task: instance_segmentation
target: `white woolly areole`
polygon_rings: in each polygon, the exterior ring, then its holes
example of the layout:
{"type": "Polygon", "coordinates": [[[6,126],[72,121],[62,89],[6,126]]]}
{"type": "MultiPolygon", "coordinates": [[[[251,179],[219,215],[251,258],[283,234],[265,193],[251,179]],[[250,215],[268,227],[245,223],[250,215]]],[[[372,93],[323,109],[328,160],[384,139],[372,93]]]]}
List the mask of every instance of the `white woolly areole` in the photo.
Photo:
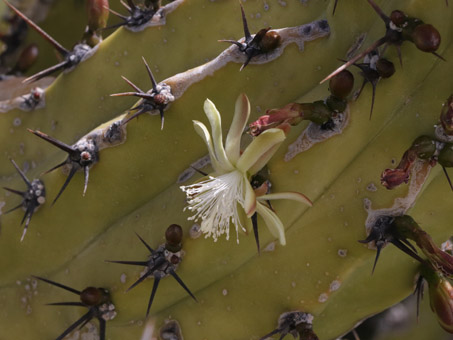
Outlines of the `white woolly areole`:
{"type": "Polygon", "coordinates": [[[188,200],[188,206],[185,208],[196,213],[188,219],[196,221],[201,220],[201,231],[208,237],[212,236],[215,242],[219,236],[226,233],[226,239],[229,240],[229,231],[230,221],[235,225],[238,244],[238,230],[240,226],[244,230],[238,214],[238,203],[244,208],[244,175],[239,171],[236,170],[231,172],[214,177],[210,176],[207,180],[188,186],[181,186],[180,189],[186,193],[188,200]]]}

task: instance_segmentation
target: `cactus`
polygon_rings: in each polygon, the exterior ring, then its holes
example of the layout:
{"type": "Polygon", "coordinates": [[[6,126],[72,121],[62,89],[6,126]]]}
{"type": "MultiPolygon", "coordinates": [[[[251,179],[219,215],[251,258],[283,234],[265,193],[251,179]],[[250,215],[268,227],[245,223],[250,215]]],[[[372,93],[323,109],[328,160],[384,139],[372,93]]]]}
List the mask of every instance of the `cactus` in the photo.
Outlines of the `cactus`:
{"type": "MultiPolygon", "coordinates": [[[[399,65],[397,49],[388,48],[382,56],[395,64],[396,73],[389,78],[364,87],[357,101],[350,97],[339,128],[323,130],[314,122],[303,121],[284,129],[286,135],[265,169],[273,193],[289,191],[303,192],[313,203],[313,207],[286,200],[272,201],[272,208],[286,230],[279,237],[266,228],[265,214],[256,218],[261,252],[257,251],[252,227],[238,233],[239,244],[220,235],[217,241],[205,239],[185,208],[187,199],[179,187],[192,185],[204,177],[196,172],[212,173],[206,147],[193,128],[192,120],[207,123],[202,104],[209,97],[221,114],[223,129],[231,125],[237,96],[245,92],[251,102],[250,124],[268,111],[294,103],[310,103],[329,97],[328,85],[318,83],[341,64],[337,59],[348,59],[384,36],[382,21],[366,1],[248,1],[242,3],[249,32],[277,32],[282,38],[269,50],[256,52],[260,42],[247,39],[248,47],[230,46],[216,40],[237,40],[245,34],[239,3],[226,1],[177,0],[166,4],[172,8],[140,31],[121,27],[99,43],[94,54],[68,72],[60,74],[44,92],[40,107],[16,107],[17,95],[28,94],[33,84],[22,87],[17,79],[13,90],[2,81],[0,87],[14,93],[0,104],[10,109],[0,113],[0,185],[18,191],[24,190],[24,179],[7,159],[12,159],[29,181],[40,178],[44,183],[46,202],[33,211],[24,239],[19,227],[24,216],[22,211],[5,212],[21,203],[18,196],[0,192],[1,233],[0,238],[0,338],[46,339],[55,338],[86,313],[86,309],[49,306],[45,304],[68,300],[68,292],[49,285],[49,281],[82,290],[88,287],[107,288],[117,316],[106,322],[106,339],[139,339],[145,330],[147,301],[153,300],[150,313],[155,335],[165,339],[260,339],[271,331],[274,337],[317,333],[318,339],[333,339],[351,330],[359,321],[381,311],[413,293],[420,268],[416,260],[391,247],[383,248],[372,276],[376,250],[357,241],[364,240],[379,216],[410,215],[439,245],[451,236],[451,189],[441,169],[427,162],[418,162],[407,183],[389,191],[379,183],[382,170],[393,167],[418,136],[432,135],[447,98],[452,94],[453,8],[440,1],[416,1],[398,3],[398,9],[435,26],[442,39],[436,53],[446,62],[407,43],[401,46],[403,68],[399,65]],[[70,163],[74,158],[28,132],[29,128],[41,137],[47,134],[73,148],[81,141],[94,142],[99,155],[88,165],[70,163]],[[144,275],[148,255],[165,249],[171,254],[161,261],[171,269],[163,272],[157,292],[153,288],[154,274],[129,291],[126,290],[144,275]],[[165,248],[167,226],[177,223],[183,230],[181,250],[165,248]],[[152,106],[163,82],[171,87],[174,98],[161,106],[152,106]],[[301,328],[280,320],[291,311],[311,321],[301,328]],[[124,96],[109,96],[129,90],[121,75],[134,84],[140,101],[124,96]],[[142,266],[121,266],[105,260],[140,261],[142,266]],[[142,56],[159,84],[151,84],[142,56]],[[86,178],[78,168],[89,168],[89,183],[84,194],[86,178]],[[140,109],[151,103],[153,115],[142,114],[140,109]],[[61,163],[63,170],[40,175],[61,163]],[[376,86],[376,95],[370,120],[370,102],[376,86]],[[139,245],[136,232],[151,249],[139,245]],[[276,241],[286,234],[286,246],[276,241]],[[165,126],[156,116],[163,112],[165,126]],[[165,276],[174,272],[180,281],[165,276]],[[179,253],[173,264],[172,252],[179,253]],[[138,118],[128,119],[139,111],[138,118]]],[[[57,1],[45,21],[39,24],[64,46],[72,46],[82,35],[87,21],[84,6],[78,1],[57,1]]],[[[28,38],[39,46],[40,58],[27,72],[27,77],[53,64],[51,47],[34,33],[28,38]]],[[[383,0],[377,2],[385,14],[394,10],[395,2],[383,0]]],[[[76,332],[99,334],[95,320],[76,332]]],[[[98,304],[89,315],[104,324],[98,304]]],[[[117,12],[125,12],[120,4],[110,0],[110,7],[117,12]]],[[[253,138],[245,134],[242,142],[249,143],[253,138]]],[[[358,85],[360,74],[351,67],[358,85]]],[[[110,16],[107,26],[119,23],[110,16]]],[[[7,7],[0,1],[0,10],[3,14],[7,7]]]]}

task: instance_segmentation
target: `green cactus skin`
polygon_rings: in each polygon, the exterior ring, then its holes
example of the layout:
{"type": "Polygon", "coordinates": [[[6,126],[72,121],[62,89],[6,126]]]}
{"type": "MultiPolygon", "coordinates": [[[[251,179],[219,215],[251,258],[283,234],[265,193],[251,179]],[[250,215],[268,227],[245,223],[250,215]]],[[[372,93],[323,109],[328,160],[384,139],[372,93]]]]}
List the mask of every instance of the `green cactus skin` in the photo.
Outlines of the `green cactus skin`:
{"type": "MultiPolygon", "coordinates": [[[[253,236],[241,234],[239,246],[232,240],[191,239],[188,235],[192,224],[183,211],[185,203],[176,178],[192,163],[208,152],[192,128],[192,119],[207,122],[201,108],[205,98],[210,98],[221,112],[224,128],[229,126],[237,95],[243,91],[250,98],[253,118],[257,118],[265,109],[285,106],[289,102],[308,102],[328,96],[326,85],[318,86],[318,82],[338,65],[337,57],[342,58],[360,34],[367,33],[365,46],[383,35],[383,24],[366,2],[341,0],[335,16],[331,16],[333,1],[287,2],[285,7],[275,1],[266,12],[261,1],[247,1],[244,5],[252,34],[269,25],[275,28],[295,26],[327,17],[331,30],[330,37],[307,43],[303,53],[294,45],[288,46],[281,57],[267,64],[249,66],[239,73],[240,64],[231,63],[188,89],[166,112],[165,129],[161,131],[158,117],[144,115],[127,125],[127,141],[119,146],[102,150],[99,163],[92,167],[86,196],[82,198],[83,176],[78,173],[55,205],[45,204],[33,217],[24,241],[19,243],[21,211],[1,216],[0,263],[0,329],[7,330],[0,337],[32,339],[54,338],[82,314],[77,308],[50,307],[43,304],[68,299],[63,290],[30,280],[30,275],[38,275],[82,289],[89,285],[109,288],[119,315],[107,324],[107,339],[139,339],[152,282],[147,280],[129,292],[124,292],[139,276],[142,268],[130,268],[103,262],[108,259],[146,259],[146,249],[137,244],[136,231],[154,247],[164,242],[164,230],[172,223],[181,224],[185,233],[183,248],[185,256],[177,272],[200,302],[195,303],[173,279],[162,279],[151,311],[159,328],[167,317],[179,321],[184,339],[257,339],[275,327],[280,314],[294,309],[314,314],[313,327],[320,339],[332,339],[346,332],[361,320],[392,305],[412,292],[417,266],[413,260],[390,246],[383,251],[374,275],[370,275],[375,252],[356,242],[366,237],[364,199],[371,199],[373,209],[390,208],[395,198],[407,195],[407,185],[389,191],[379,185],[380,172],[393,164],[417,136],[432,133],[445,99],[451,94],[453,66],[406,44],[402,48],[404,69],[399,68],[392,78],[380,83],[372,120],[368,118],[371,89],[366,87],[359,100],[350,104],[350,122],[341,134],[318,144],[287,162],[283,160],[289,146],[307,125],[301,124],[293,129],[269,165],[274,192],[290,190],[304,192],[315,204],[309,209],[293,202],[277,203],[273,206],[287,229],[288,246],[280,247],[259,220],[261,248],[274,243],[276,249],[257,255],[253,236]]],[[[26,113],[16,110],[0,115],[0,147],[5,161],[0,162],[0,186],[19,187],[22,183],[5,157],[13,157],[19,165],[36,163],[27,174],[32,179],[65,159],[66,155],[27,132],[25,128],[38,129],[70,144],[100,125],[116,117],[132,106],[133,100],[126,98],[110,98],[109,94],[123,91],[128,88],[119,75],[124,75],[145,90],[151,87],[141,60],[142,55],[149,61],[158,81],[198,66],[227,48],[216,40],[243,37],[238,4],[224,1],[199,1],[187,1],[168,16],[166,25],[135,33],[120,29],[104,40],[95,55],[72,71],[59,77],[46,91],[46,108],[26,113]],[[15,118],[21,119],[21,126],[12,125],[15,118]]],[[[434,167],[415,203],[408,212],[439,244],[451,236],[451,192],[441,170],[434,167]]],[[[439,53],[447,60],[453,60],[451,37],[453,31],[452,8],[417,0],[398,8],[436,26],[443,38],[439,53]]],[[[48,201],[54,197],[65,180],[64,173],[56,171],[42,177],[46,185],[48,201]]],[[[2,211],[16,204],[16,198],[0,192],[2,211]]],[[[393,9],[393,1],[379,1],[387,14],[393,9]]],[[[396,51],[389,47],[386,57],[396,62],[396,51]]],[[[71,4],[58,3],[61,13],[68,12],[71,4]]],[[[55,37],[67,46],[79,39],[66,40],[55,37]]],[[[192,184],[198,175],[183,183],[192,184]]]]}

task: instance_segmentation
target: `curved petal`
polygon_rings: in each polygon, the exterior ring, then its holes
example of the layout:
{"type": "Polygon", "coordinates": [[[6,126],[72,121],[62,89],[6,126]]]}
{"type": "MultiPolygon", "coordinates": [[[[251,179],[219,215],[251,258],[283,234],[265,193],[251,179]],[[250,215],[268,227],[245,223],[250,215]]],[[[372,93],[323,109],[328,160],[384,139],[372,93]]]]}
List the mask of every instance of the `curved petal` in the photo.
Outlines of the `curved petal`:
{"type": "Polygon", "coordinates": [[[243,207],[248,218],[249,218],[255,213],[257,204],[256,197],[255,193],[250,183],[247,179],[247,178],[244,173],[244,184],[245,188],[244,201],[244,205],[243,207]]]}
{"type": "MultiPolygon", "coordinates": [[[[246,172],[265,155],[268,158],[272,157],[273,153],[266,155],[269,150],[276,145],[284,141],[286,137],[284,132],[282,130],[274,128],[266,131],[261,134],[253,140],[240,157],[236,164],[236,168],[240,171],[245,173],[246,172]]],[[[275,147],[274,153],[277,149],[275,147]]]]}
{"type": "Polygon", "coordinates": [[[257,197],[257,200],[262,201],[272,200],[279,199],[287,199],[297,201],[301,203],[305,204],[311,207],[313,204],[309,198],[303,194],[302,193],[294,192],[282,192],[280,193],[276,193],[268,194],[257,197]]]}
{"type": "Polygon", "coordinates": [[[256,210],[258,214],[262,217],[266,224],[266,225],[273,236],[279,239],[281,245],[286,245],[286,240],[284,227],[281,221],[278,217],[273,211],[266,207],[262,204],[258,202],[256,206],[256,210]]]}
{"type": "Polygon", "coordinates": [[[280,142],[276,144],[263,154],[261,156],[248,170],[249,174],[255,174],[263,168],[269,161],[275,153],[280,146],[280,142]]]}
{"type": "Polygon", "coordinates": [[[231,171],[234,169],[231,163],[228,159],[226,155],[225,150],[223,146],[222,135],[221,119],[220,115],[213,102],[208,99],[206,99],[204,103],[204,110],[209,121],[211,126],[212,137],[214,150],[215,152],[216,158],[220,165],[227,171],[231,171]]]}
{"type": "Polygon", "coordinates": [[[235,105],[235,111],[233,119],[228,133],[226,138],[225,147],[226,154],[228,158],[233,165],[236,163],[240,156],[240,149],[241,137],[245,127],[250,115],[250,104],[248,99],[245,94],[241,94],[237,99],[235,105]]]}
{"type": "Polygon", "coordinates": [[[218,162],[216,158],[214,150],[212,144],[211,137],[205,125],[202,123],[198,121],[194,120],[193,122],[195,131],[196,131],[198,135],[202,138],[206,145],[207,146],[211,162],[213,168],[216,173],[220,172],[224,172],[221,170],[223,170],[221,166],[218,162]]]}

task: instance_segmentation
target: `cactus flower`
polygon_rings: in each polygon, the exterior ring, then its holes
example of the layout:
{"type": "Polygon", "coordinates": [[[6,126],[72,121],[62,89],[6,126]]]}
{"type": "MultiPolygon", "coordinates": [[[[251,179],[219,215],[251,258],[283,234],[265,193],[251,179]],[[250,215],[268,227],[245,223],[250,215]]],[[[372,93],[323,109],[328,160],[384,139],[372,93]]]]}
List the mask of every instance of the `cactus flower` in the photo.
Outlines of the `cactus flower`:
{"type": "Polygon", "coordinates": [[[311,206],[311,201],[304,195],[296,192],[274,193],[257,196],[250,183],[250,177],[264,167],[285,139],[285,132],[277,127],[267,130],[254,139],[241,154],[240,145],[241,137],[249,117],[250,111],[250,104],[247,97],[243,93],[236,101],[234,118],[224,145],[222,139],[221,116],[213,103],[208,98],[204,104],[204,109],[211,126],[211,136],[204,124],[198,121],[194,121],[194,128],[206,144],[214,171],[207,179],[188,186],[181,186],[182,191],[186,192],[188,203],[187,209],[195,213],[189,220],[201,221],[201,230],[207,237],[212,236],[215,241],[224,233],[229,240],[229,232],[230,222],[235,225],[238,243],[239,228],[245,231],[243,224],[243,211],[249,219],[255,212],[261,215],[272,234],[277,237],[282,245],[286,244],[283,224],[273,210],[263,203],[269,200],[276,199],[291,199],[311,206]]]}
{"type": "MultiPolygon", "coordinates": [[[[448,332],[453,334],[453,288],[448,279],[443,274],[430,265],[426,264],[421,267],[421,277],[427,281],[428,285],[431,310],[436,314],[438,321],[442,328],[448,332]]],[[[417,293],[421,296],[423,289],[423,284],[418,284],[417,289],[417,293]]]]}

